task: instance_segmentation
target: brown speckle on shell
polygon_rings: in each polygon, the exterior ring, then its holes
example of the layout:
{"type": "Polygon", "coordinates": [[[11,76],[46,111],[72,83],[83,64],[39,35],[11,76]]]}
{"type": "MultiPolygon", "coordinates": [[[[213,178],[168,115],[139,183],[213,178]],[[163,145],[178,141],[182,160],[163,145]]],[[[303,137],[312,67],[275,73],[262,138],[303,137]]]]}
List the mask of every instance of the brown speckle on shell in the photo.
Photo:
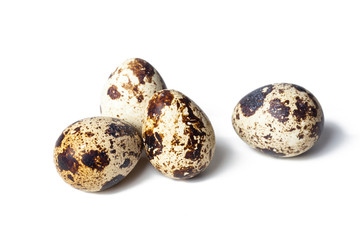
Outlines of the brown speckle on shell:
{"type": "Polygon", "coordinates": [[[144,99],[143,92],[139,90],[139,85],[137,84],[133,84],[129,76],[127,76],[128,80],[128,82],[122,84],[122,88],[128,91],[129,93],[134,95],[138,100],[138,102],[142,102],[144,99]]]}
{"type": "Polygon", "coordinates": [[[89,131],[87,132],[85,132],[85,133],[87,137],[91,137],[94,136],[94,133],[93,133],[89,131]]]}
{"type": "Polygon", "coordinates": [[[157,132],[154,133],[152,129],[148,129],[144,134],[144,143],[145,143],[147,147],[146,151],[147,149],[149,159],[153,159],[155,155],[160,154],[162,153],[162,149],[163,147],[162,143],[162,139],[159,133],[157,132]]]}
{"type": "Polygon", "coordinates": [[[145,84],[145,80],[144,82],[145,77],[149,80],[147,81],[151,81],[152,76],[155,74],[155,71],[153,67],[147,62],[142,59],[136,58],[133,61],[129,62],[128,67],[132,70],[134,75],[139,79],[140,84],[145,84]]]}
{"type": "Polygon", "coordinates": [[[194,168],[191,166],[189,167],[183,167],[178,170],[175,170],[173,173],[174,178],[180,178],[178,179],[186,178],[190,178],[195,176],[196,174],[196,172],[194,172],[194,168]]]}
{"type": "Polygon", "coordinates": [[[129,166],[131,162],[132,161],[128,158],[126,158],[124,162],[120,167],[121,168],[125,168],[129,166]]]}
{"type": "Polygon", "coordinates": [[[170,106],[174,97],[172,93],[169,91],[162,91],[161,94],[157,94],[153,96],[149,102],[148,108],[148,117],[158,120],[160,116],[162,108],[165,106],[170,106]]]}
{"type": "Polygon", "coordinates": [[[84,165],[94,170],[101,171],[108,165],[110,160],[109,160],[108,156],[105,151],[91,150],[90,151],[83,154],[82,156],[82,160],[81,160],[84,165]]]}
{"type": "Polygon", "coordinates": [[[272,85],[268,85],[257,89],[250,93],[240,100],[241,109],[244,116],[248,117],[253,115],[263,104],[263,102],[267,95],[272,91],[273,87],[272,85]]]}
{"type": "Polygon", "coordinates": [[[270,107],[268,110],[270,114],[280,122],[284,123],[290,119],[288,117],[290,113],[290,107],[285,106],[289,104],[289,102],[287,99],[285,102],[281,102],[280,99],[276,98],[270,101],[270,107]]]}
{"type": "Polygon", "coordinates": [[[111,123],[105,131],[105,133],[112,136],[116,138],[126,135],[134,136],[136,133],[132,127],[126,124],[122,125],[120,125],[116,123],[111,123]]]}
{"type": "Polygon", "coordinates": [[[269,134],[265,136],[263,137],[268,140],[272,138],[271,134],[269,134]]]}
{"type": "Polygon", "coordinates": [[[293,111],[293,115],[296,117],[297,121],[305,120],[307,116],[316,117],[317,113],[317,109],[314,107],[309,106],[309,104],[308,102],[304,102],[301,98],[297,96],[296,99],[296,107],[298,108],[293,111]]]}
{"type": "Polygon", "coordinates": [[[119,93],[118,88],[114,85],[112,85],[112,86],[108,88],[107,94],[108,94],[110,98],[114,100],[120,98],[121,94],[119,93]]]}
{"type": "Polygon", "coordinates": [[[73,175],[68,174],[67,177],[68,179],[74,182],[74,180],[72,176],[73,175]]]}
{"type": "Polygon", "coordinates": [[[79,165],[78,161],[75,159],[74,155],[75,151],[69,146],[67,146],[62,152],[58,154],[57,159],[57,164],[60,171],[69,171],[73,174],[75,174],[77,172],[79,165]]]}

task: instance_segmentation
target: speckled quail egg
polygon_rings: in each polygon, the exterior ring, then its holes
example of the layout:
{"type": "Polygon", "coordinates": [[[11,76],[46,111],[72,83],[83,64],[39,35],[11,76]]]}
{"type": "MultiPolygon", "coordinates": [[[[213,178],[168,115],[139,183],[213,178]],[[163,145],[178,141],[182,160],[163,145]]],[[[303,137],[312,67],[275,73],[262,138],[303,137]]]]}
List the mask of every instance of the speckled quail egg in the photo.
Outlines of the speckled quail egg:
{"type": "Polygon", "coordinates": [[[215,146],[215,136],[213,128],[208,118],[202,110],[189,98],[180,92],[173,90],[160,90],[150,100],[147,109],[147,113],[142,130],[142,134],[146,152],[152,165],[163,174],[168,177],[175,179],[188,179],[197,175],[206,169],[210,162],[214,154],[215,146]]]}
{"type": "Polygon", "coordinates": [[[134,168],[138,161],[142,150],[142,139],[133,126],[120,119],[108,117],[93,117],[81,120],[74,123],[67,127],[62,133],[56,142],[54,153],[54,161],[58,172],[65,182],[78,189],[91,192],[101,191],[111,187],[121,181],[134,168]]]}
{"type": "Polygon", "coordinates": [[[313,94],[304,88],[294,84],[283,83],[269,85],[256,89],[242,98],[233,111],[232,120],[233,127],[240,138],[252,147],[272,155],[282,157],[289,157],[296,156],[305,152],[311,148],[318,140],[322,131],[324,123],[324,116],[320,104],[313,94]]]}
{"type": "Polygon", "coordinates": [[[140,134],[141,132],[143,121],[143,116],[149,100],[155,92],[162,89],[166,89],[166,86],[163,80],[155,68],[146,61],[138,58],[135,58],[127,60],[118,67],[114,71],[106,82],[101,95],[101,106],[100,104],[101,115],[120,118],[125,120],[134,126],[140,134]]]}

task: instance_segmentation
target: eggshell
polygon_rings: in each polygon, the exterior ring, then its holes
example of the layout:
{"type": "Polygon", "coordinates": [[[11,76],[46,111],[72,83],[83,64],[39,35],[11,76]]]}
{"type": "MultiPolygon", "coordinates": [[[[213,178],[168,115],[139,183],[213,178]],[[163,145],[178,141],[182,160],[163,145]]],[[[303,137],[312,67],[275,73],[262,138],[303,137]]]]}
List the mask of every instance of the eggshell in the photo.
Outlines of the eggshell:
{"type": "Polygon", "coordinates": [[[213,128],[208,118],[202,110],[189,98],[180,92],[173,90],[160,90],[150,100],[147,109],[147,115],[143,127],[142,132],[145,149],[151,163],[155,168],[168,177],[175,179],[186,179],[194,177],[206,169],[210,162],[214,154],[215,146],[215,136],[213,128]]]}
{"type": "Polygon", "coordinates": [[[239,137],[252,147],[275,156],[284,157],[292,157],[303,153],[310,149],[317,141],[321,134],[324,123],[324,118],[322,109],[318,101],[313,94],[304,88],[294,84],[284,83],[277,83],[258,88],[242,98],[233,111],[232,121],[233,126],[239,137]]]}
{"type": "Polygon", "coordinates": [[[106,82],[102,92],[100,109],[103,116],[109,116],[123,119],[134,126],[138,131],[140,135],[141,133],[144,113],[146,109],[149,100],[156,91],[167,88],[162,78],[154,67],[144,60],[137,58],[127,60],[114,71],[106,82]]]}
{"type": "Polygon", "coordinates": [[[78,189],[91,192],[101,191],[111,187],[121,181],[134,168],[138,161],[142,148],[142,142],[141,138],[137,132],[132,126],[120,119],[108,117],[94,117],[84,119],[76,122],[67,127],[61,134],[56,143],[54,151],[54,161],[58,172],[65,182],[78,189]]]}

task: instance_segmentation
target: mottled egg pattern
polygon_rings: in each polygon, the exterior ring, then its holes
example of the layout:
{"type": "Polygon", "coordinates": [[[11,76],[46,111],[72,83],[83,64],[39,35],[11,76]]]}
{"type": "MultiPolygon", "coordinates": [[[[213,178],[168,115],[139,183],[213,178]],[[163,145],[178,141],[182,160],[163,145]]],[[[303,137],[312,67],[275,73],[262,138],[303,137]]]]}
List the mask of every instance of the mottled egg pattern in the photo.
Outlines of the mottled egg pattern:
{"type": "Polygon", "coordinates": [[[144,123],[142,131],[145,149],[152,165],[163,174],[174,179],[186,179],[194,177],[206,169],[210,162],[213,156],[215,148],[215,135],[211,123],[205,114],[195,103],[182,93],[174,90],[160,90],[150,99],[147,111],[147,116],[144,123]]]}
{"type": "Polygon", "coordinates": [[[119,119],[108,117],[95,117],[84,119],[76,122],[65,129],[57,140],[54,151],[54,159],[57,170],[61,177],[70,185],[78,189],[91,192],[101,191],[111,187],[121,181],[135,166],[138,161],[142,148],[142,139],[134,128],[129,124],[119,119]]]}
{"type": "Polygon", "coordinates": [[[143,118],[149,100],[155,92],[162,89],[166,89],[166,85],[161,77],[154,67],[144,60],[137,58],[132,59],[128,59],[111,74],[103,89],[100,108],[102,115],[120,118],[125,120],[131,124],[141,133],[143,118]]]}
{"type": "Polygon", "coordinates": [[[265,86],[255,90],[242,98],[235,108],[232,117],[232,124],[237,134],[249,145],[266,153],[281,157],[290,157],[298,155],[310,149],[319,138],[324,124],[324,118],[322,109],[318,101],[313,94],[298,85],[285,83],[279,83],[265,86]]]}

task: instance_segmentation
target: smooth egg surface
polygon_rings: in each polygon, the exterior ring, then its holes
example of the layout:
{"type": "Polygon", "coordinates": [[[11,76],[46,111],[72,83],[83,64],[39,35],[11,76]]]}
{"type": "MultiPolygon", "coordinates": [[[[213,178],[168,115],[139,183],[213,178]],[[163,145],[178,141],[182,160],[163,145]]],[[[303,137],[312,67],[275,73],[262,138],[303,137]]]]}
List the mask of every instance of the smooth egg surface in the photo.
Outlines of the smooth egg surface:
{"type": "Polygon", "coordinates": [[[155,92],[162,89],[166,89],[166,85],[160,75],[154,67],[145,60],[138,58],[133,58],[125,61],[118,67],[115,70],[110,76],[106,82],[101,95],[101,101],[100,108],[102,116],[108,116],[120,118],[125,120],[134,126],[138,131],[140,135],[141,132],[144,113],[148,104],[148,102],[155,92]]]}
{"type": "Polygon", "coordinates": [[[282,157],[291,157],[299,155],[307,151],[316,143],[320,136],[324,125],[324,116],[320,104],[313,94],[304,88],[295,84],[283,83],[272,84],[256,89],[242,98],[233,111],[232,122],[234,129],[239,136],[243,140],[252,147],[272,155],[282,157]]]}
{"type": "Polygon", "coordinates": [[[54,151],[54,161],[58,172],[65,182],[78,189],[91,192],[101,191],[111,187],[121,181],[134,168],[138,161],[142,150],[142,139],[134,128],[129,124],[120,119],[108,117],[94,117],[81,120],[74,123],[67,127],[61,134],[56,143],[54,151]]]}
{"type": "Polygon", "coordinates": [[[194,177],[206,169],[210,162],[214,154],[215,148],[215,134],[212,126],[208,118],[202,110],[189,98],[180,92],[173,90],[160,90],[150,99],[147,111],[147,115],[143,126],[142,133],[145,149],[151,163],[155,168],[168,177],[175,179],[186,179],[194,177]]]}

